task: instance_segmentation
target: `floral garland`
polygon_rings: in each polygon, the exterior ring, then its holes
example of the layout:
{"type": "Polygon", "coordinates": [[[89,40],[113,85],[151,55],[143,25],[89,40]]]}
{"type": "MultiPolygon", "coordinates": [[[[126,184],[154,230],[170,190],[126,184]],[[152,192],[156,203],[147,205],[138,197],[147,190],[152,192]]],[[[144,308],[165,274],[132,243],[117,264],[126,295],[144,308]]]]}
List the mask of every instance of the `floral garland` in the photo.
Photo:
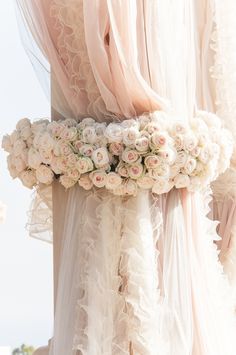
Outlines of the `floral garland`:
{"type": "Polygon", "coordinates": [[[161,111],[156,112],[133,119],[128,119],[121,122],[105,123],[99,123],[91,118],[85,118],[79,123],[72,119],[50,122],[46,118],[32,123],[26,117],[18,122],[12,134],[3,136],[2,146],[9,154],[7,159],[9,172],[13,179],[18,177],[26,187],[31,188],[40,184],[50,185],[56,177],[66,189],[78,184],[88,191],[94,187],[106,189],[117,195],[136,195],[138,189],[151,189],[154,194],[168,193],[173,187],[180,188],[186,188],[190,191],[195,191],[210,183],[229,166],[233,145],[231,134],[222,127],[220,119],[214,114],[201,111],[186,125],[173,116],[161,111]]]}

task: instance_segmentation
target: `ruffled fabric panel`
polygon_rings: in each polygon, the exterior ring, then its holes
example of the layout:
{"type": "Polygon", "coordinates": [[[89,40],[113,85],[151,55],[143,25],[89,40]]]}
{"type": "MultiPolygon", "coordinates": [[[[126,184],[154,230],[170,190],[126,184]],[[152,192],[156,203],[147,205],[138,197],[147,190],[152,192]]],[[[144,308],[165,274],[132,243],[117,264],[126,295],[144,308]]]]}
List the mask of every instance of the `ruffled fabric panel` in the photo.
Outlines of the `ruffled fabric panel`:
{"type": "Polygon", "coordinates": [[[183,190],[174,190],[164,196],[154,199],[149,192],[140,191],[137,197],[129,198],[115,197],[103,192],[88,193],[79,187],[69,190],[65,217],[67,222],[64,227],[55,322],[54,337],[50,350],[50,355],[75,355],[79,354],[100,355],[124,354],[129,355],[231,355],[235,354],[236,343],[234,335],[236,330],[231,289],[218,260],[218,252],[213,242],[219,239],[215,231],[216,223],[202,216],[208,213],[209,193],[202,194],[190,194],[183,190]]]}
{"type": "MultiPolygon", "coordinates": [[[[223,1],[215,0],[214,19],[215,28],[212,37],[212,42],[211,46],[214,52],[214,64],[211,69],[211,74],[215,82],[215,101],[217,114],[221,117],[226,127],[230,130],[233,135],[236,147],[236,99],[235,95],[236,89],[236,77],[234,73],[236,72],[236,31],[235,20],[236,4],[234,0],[229,0],[223,1]]],[[[220,220],[220,224],[218,231],[223,240],[218,244],[221,250],[220,257],[226,272],[235,288],[236,288],[236,277],[235,273],[236,263],[236,228],[235,230],[236,220],[235,208],[236,200],[236,149],[235,147],[231,163],[231,167],[212,185],[214,197],[214,218],[220,220]]]]}

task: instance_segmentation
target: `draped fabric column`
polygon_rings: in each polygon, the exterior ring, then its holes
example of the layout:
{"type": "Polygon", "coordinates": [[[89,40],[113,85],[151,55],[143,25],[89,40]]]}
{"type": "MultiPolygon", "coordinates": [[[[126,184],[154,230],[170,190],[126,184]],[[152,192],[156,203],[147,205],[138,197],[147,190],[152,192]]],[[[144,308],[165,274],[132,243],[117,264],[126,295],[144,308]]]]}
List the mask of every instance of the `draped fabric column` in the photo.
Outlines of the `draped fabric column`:
{"type": "MultiPolygon", "coordinates": [[[[53,188],[54,216],[54,232],[60,251],[59,275],[56,284],[57,290],[54,335],[49,351],[50,355],[123,355],[234,355],[236,347],[234,309],[231,291],[218,259],[214,241],[219,239],[215,231],[216,224],[207,219],[210,190],[194,193],[173,189],[169,193],[157,198],[147,191],[140,191],[136,197],[116,197],[105,191],[86,191],[77,185],[65,193],[55,184],[53,188]]],[[[195,0],[149,0],[94,0],[90,1],[74,0],[17,0],[26,23],[43,54],[50,63],[53,80],[53,106],[64,117],[73,117],[79,121],[84,117],[90,116],[101,122],[120,121],[158,110],[174,113],[180,121],[189,122],[198,108],[214,109],[206,69],[205,56],[209,49],[213,10],[210,1],[202,1],[202,8],[195,0]]]]}

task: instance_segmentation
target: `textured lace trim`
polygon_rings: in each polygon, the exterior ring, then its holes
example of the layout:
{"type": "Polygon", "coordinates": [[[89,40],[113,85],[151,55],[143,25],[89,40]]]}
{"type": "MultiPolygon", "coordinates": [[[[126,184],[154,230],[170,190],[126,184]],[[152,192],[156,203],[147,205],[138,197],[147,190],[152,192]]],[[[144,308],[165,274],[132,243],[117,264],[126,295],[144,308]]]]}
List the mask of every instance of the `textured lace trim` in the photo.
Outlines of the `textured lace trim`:
{"type": "Polygon", "coordinates": [[[161,298],[158,286],[158,252],[156,246],[162,222],[161,216],[153,201],[151,209],[147,198],[148,192],[139,193],[139,201],[135,198],[129,199],[110,196],[104,192],[99,191],[97,195],[100,202],[94,212],[94,216],[89,215],[89,195],[84,206],[83,217],[84,222],[80,235],[83,240],[78,251],[78,257],[80,268],[78,283],[80,296],[77,302],[76,333],[74,340],[74,349],[78,350],[79,354],[114,355],[122,355],[140,354],[144,355],[159,354],[158,348],[162,350],[161,354],[165,354],[163,341],[158,336],[158,328],[162,325],[158,324],[161,298]],[[95,313],[98,323],[96,335],[90,327],[95,313]],[[147,204],[146,214],[143,214],[143,204],[147,204]],[[89,239],[87,235],[94,236],[95,240],[89,239]],[[94,301],[89,301],[94,293],[94,301]],[[92,266],[100,265],[99,271],[96,267],[92,266]],[[105,250],[101,249],[105,244],[105,250]]]}
{"type": "Polygon", "coordinates": [[[103,109],[106,113],[105,105],[102,99],[95,80],[90,63],[86,46],[83,15],[83,0],[53,0],[50,10],[50,14],[55,22],[54,27],[58,34],[57,42],[57,46],[60,57],[64,64],[64,68],[69,80],[69,87],[71,91],[71,105],[75,107],[75,110],[80,117],[81,115],[81,107],[78,107],[78,96],[82,94],[87,112],[84,113],[95,117],[99,115],[95,108],[99,106],[99,110],[103,109]]]}

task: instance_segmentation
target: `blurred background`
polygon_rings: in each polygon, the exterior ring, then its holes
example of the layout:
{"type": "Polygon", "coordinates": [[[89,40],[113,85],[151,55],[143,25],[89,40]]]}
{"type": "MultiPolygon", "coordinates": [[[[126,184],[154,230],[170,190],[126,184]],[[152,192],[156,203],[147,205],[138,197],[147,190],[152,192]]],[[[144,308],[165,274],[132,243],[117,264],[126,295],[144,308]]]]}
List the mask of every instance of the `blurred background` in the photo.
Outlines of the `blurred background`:
{"type": "MultiPolygon", "coordinates": [[[[19,181],[12,180],[8,173],[6,166],[6,155],[1,149],[0,154],[0,201],[7,205],[7,214],[4,224],[0,225],[0,355],[7,354],[8,349],[20,348],[21,344],[27,344],[35,347],[46,344],[52,333],[53,304],[52,275],[52,245],[30,238],[25,228],[27,221],[27,212],[30,206],[32,191],[28,190],[21,185],[19,181]]],[[[50,112],[49,103],[45,97],[22,45],[17,25],[14,0],[0,1],[0,38],[1,42],[0,73],[0,140],[3,134],[10,133],[14,128],[18,120],[23,117],[36,118],[48,116],[50,112]]]]}

